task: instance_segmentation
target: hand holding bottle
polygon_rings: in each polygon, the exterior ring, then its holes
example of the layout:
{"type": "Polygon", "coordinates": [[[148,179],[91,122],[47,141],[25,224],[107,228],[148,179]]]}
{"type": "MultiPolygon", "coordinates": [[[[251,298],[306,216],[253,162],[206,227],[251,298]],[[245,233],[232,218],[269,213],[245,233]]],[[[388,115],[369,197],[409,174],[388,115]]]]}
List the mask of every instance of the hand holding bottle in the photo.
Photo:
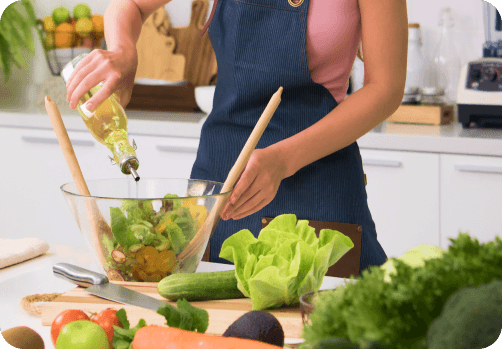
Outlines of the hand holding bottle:
{"type": "Polygon", "coordinates": [[[120,97],[120,103],[124,108],[130,100],[137,67],[138,59],[136,49],[125,51],[118,51],[94,50],[80,62],[69,78],[66,85],[67,89],[67,99],[72,109],[76,108],[79,100],[93,87],[103,81],[103,85],[98,92],[87,101],[86,108],[90,110],[94,109],[109,97],[112,93],[117,92],[120,97]]]}

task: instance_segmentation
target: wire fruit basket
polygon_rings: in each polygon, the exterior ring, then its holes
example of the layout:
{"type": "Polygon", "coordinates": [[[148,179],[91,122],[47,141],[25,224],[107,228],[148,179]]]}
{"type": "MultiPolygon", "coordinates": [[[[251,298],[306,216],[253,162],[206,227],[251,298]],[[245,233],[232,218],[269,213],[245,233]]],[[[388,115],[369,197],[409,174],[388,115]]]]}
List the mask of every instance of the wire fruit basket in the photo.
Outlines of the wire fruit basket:
{"type": "Polygon", "coordinates": [[[95,49],[106,49],[106,44],[104,38],[104,29],[102,15],[94,15],[87,21],[76,21],[72,17],[68,22],[62,23],[56,26],[48,20],[48,16],[42,20],[38,20],[38,28],[41,35],[42,43],[49,68],[53,76],[60,76],[62,68],[74,58],[83,53],[88,53],[95,49]]]}

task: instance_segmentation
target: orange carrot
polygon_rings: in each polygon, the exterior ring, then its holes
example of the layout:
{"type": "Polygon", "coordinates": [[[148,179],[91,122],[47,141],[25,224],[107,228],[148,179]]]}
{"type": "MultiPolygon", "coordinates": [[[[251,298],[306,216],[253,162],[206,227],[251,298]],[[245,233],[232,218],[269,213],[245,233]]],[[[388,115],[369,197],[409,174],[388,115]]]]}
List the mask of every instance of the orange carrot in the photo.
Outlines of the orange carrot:
{"type": "Polygon", "coordinates": [[[273,345],[253,340],[228,337],[224,337],[183,330],[171,327],[153,326],[145,326],[137,331],[132,342],[132,349],[225,349],[276,349],[280,347],[273,345]]]}

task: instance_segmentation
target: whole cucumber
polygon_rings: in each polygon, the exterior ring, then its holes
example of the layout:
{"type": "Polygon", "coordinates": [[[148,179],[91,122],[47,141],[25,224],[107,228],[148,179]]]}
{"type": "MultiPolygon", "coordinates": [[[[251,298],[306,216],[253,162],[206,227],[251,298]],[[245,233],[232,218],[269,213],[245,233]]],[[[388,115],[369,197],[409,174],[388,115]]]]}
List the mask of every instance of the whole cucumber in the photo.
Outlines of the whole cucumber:
{"type": "Polygon", "coordinates": [[[167,299],[174,301],[184,298],[189,301],[195,301],[246,298],[237,287],[237,280],[234,269],[229,271],[197,273],[179,273],[170,275],[161,280],[158,285],[158,291],[161,296],[167,299]]]}

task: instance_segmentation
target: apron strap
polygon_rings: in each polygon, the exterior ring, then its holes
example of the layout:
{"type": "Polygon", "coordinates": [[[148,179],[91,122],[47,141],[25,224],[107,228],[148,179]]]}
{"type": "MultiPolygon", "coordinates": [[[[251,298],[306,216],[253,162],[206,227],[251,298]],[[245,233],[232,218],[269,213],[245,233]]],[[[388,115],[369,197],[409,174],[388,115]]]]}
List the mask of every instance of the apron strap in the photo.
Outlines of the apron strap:
{"type": "Polygon", "coordinates": [[[213,18],[217,4],[217,1],[219,0],[214,0],[214,1],[210,16],[207,22],[201,32],[200,36],[203,36],[210,24],[213,18]]]}

